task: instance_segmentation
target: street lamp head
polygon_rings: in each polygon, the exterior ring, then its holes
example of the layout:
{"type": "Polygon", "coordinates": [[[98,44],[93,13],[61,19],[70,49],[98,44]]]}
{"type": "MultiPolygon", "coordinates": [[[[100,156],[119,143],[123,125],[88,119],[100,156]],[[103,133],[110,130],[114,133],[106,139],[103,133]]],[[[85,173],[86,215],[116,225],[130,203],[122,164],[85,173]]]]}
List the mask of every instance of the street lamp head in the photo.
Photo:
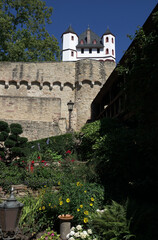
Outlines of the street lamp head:
{"type": "Polygon", "coordinates": [[[74,104],[71,100],[67,103],[68,107],[68,111],[72,111],[73,110],[73,106],[74,104]]]}
{"type": "Polygon", "coordinates": [[[1,232],[3,233],[12,232],[16,232],[16,228],[17,228],[20,216],[23,206],[23,204],[17,201],[14,196],[13,193],[13,187],[11,190],[11,194],[9,198],[1,204],[0,205],[0,224],[1,232]]]}

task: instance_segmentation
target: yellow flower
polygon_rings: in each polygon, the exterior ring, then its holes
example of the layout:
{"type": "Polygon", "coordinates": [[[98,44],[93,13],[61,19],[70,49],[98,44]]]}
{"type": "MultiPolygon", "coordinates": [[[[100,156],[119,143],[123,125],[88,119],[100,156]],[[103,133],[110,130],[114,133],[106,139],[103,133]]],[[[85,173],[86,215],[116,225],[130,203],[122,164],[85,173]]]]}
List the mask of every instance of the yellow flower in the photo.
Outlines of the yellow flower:
{"type": "Polygon", "coordinates": [[[63,205],[63,201],[61,201],[60,200],[59,205],[63,205]]]}
{"type": "Polygon", "coordinates": [[[78,183],[75,185],[80,186],[80,182],[76,182],[78,183]]]}
{"type": "Polygon", "coordinates": [[[85,193],[87,193],[86,189],[84,192],[85,193]]]}
{"type": "Polygon", "coordinates": [[[43,206],[42,209],[45,210],[45,206],[43,206]]]}
{"type": "Polygon", "coordinates": [[[91,197],[91,201],[94,201],[94,199],[95,198],[91,197]]]}
{"type": "Polygon", "coordinates": [[[84,214],[87,215],[88,215],[88,211],[84,211],[84,214]]]}
{"type": "Polygon", "coordinates": [[[70,201],[69,197],[68,199],[67,197],[66,202],[69,203],[70,201]]]}
{"type": "Polygon", "coordinates": [[[93,206],[93,203],[90,203],[90,206],[93,206]]]}
{"type": "Polygon", "coordinates": [[[49,203],[49,206],[51,206],[51,203],[49,203]]]}
{"type": "Polygon", "coordinates": [[[84,223],[87,223],[88,222],[88,218],[84,218],[84,223]]]}
{"type": "Polygon", "coordinates": [[[46,185],[43,186],[46,188],[46,185]]]}
{"type": "Polygon", "coordinates": [[[80,205],[80,208],[83,208],[83,205],[80,205]]]}
{"type": "Polygon", "coordinates": [[[80,210],[78,207],[77,211],[79,212],[80,210]]]}
{"type": "Polygon", "coordinates": [[[58,181],[58,185],[60,185],[60,181],[58,181]]]}
{"type": "Polygon", "coordinates": [[[40,206],[39,210],[42,210],[40,206]]]}

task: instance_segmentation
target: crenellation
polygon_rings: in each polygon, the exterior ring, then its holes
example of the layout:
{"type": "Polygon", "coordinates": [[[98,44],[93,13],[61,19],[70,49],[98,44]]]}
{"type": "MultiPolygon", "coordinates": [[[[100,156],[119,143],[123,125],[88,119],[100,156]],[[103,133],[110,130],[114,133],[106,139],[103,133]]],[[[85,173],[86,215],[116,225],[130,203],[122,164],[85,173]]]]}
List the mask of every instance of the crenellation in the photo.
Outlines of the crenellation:
{"type": "Polygon", "coordinates": [[[70,100],[74,103],[71,119],[71,123],[73,130],[78,131],[86,122],[90,117],[90,106],[92,101],[97,94],[109,75],[115,67],[115,63],[108,61],[101,62],[96,60],[85,59],[75,62],[50,62],[44,63],[0,62],[0,97],[1,119],[2,119],[8,122],[19,122],[23,127],[24,131],[23,135],[27,137],[31,140],[48,137],[52,135],[56,135],[64,133],[67,131],[69,124],[69,114],[67,104],[70,100]]]}

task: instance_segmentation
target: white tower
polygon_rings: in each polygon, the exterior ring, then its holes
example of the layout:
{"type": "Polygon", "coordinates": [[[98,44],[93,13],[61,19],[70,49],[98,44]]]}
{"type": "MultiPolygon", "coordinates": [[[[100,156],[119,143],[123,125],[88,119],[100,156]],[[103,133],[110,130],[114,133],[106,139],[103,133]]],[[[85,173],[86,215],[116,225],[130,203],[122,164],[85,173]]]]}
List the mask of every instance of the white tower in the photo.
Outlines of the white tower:
{"type": "Polygon", "coordinates": [[[103,35],[102,38],[102,40],[104,47],[105,61],[106,59],[115,61],[116,57],[115,50],[115,37],[110,31],[108,27],[106,31],[103,35]]]}
{"type": "Polygon", "coordinates": [[[77,59],[77,54],[76,47],[78,43],[78,37],[76,33],[74,31],[70,25],[69,28],[63,33],[61,37],[62,37],[62,61],[76,61],[77,59]]]}

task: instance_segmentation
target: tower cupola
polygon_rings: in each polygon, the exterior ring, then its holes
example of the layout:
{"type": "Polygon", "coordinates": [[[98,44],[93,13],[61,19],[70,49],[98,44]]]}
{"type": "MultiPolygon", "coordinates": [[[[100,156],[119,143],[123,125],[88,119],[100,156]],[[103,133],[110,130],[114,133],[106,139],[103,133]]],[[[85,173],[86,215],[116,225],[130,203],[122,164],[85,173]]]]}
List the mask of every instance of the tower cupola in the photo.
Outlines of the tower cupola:
{"type": "Polygon", "coordinates": [[[102,41],[104,46],[104,49],[105,57],[111,60],[115,61],[116,57],[115,50],[115,37],[111,32],[109,28],[108,27],[105,33],[104,33],[102,37],[102,41]]]}
{"type": "Polygon", "coordinates": [[[62,39],[62,61],[76,61],[77,57],[76,45],[78,44],[78,36],[72,28],[71,25],[70,25],[67,30],[63,33],[61,37],[62,39]]]}

